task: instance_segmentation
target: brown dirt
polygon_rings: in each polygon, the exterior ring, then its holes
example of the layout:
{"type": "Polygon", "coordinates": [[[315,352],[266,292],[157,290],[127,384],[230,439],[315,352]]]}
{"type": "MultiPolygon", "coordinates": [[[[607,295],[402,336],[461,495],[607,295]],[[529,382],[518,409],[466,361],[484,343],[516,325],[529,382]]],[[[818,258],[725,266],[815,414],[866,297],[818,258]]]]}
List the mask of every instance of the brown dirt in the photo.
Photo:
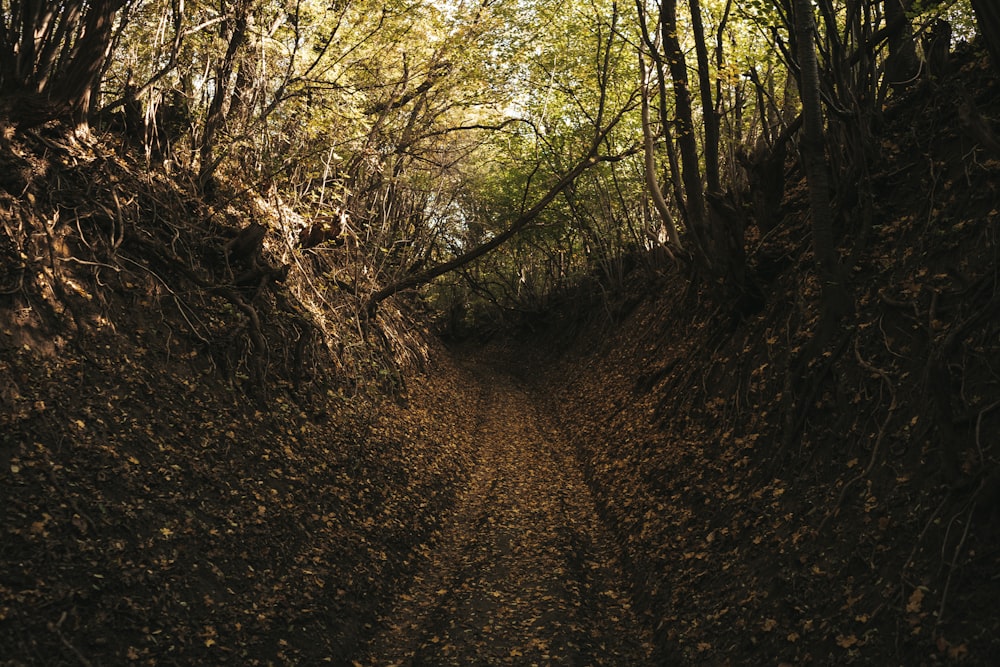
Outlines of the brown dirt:
{"type": "Polygon", "coordinates": [[[634,615],[626,577],[617,561],[611,539],[601,523],[573,453],[548,415],[538,408],[538,400],[506,373],[479,360],[472,368],[473,383],[465,407],[477,422],[471,440],[474,454],[468,486],[459,493],[442,531],[425,549],[419,574],[380,624],[380,632],[368,648],[366,664],[468,665],[473,664],[577,664],[598,665],[650,664],[653,646],[650,633],[634,615]]]}

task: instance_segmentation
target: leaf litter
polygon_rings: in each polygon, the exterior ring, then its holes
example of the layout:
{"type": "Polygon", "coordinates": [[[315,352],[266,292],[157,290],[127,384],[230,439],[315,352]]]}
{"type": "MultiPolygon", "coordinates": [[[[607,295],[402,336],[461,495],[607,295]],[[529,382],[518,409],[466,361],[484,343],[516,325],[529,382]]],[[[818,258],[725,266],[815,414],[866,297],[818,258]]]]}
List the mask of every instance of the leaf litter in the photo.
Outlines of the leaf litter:
{"type": "Polygon", "coordinates": [[[539,401],[513,377],[479,359],[470,366],[479,394],[469,407],[478,421],[471,443],[475,453],[467,486],[457,495],[455,506],[423,556],[418,575],[390,613],[380,620],[381,629],[368,648],[370,664],[585,664],[592,665],[649,664],[654,647],[649,630],[633,609],[626,577],[617,560],[610,535],[604,530],[575,455],[551,417],[538,407],[539,401]]]}

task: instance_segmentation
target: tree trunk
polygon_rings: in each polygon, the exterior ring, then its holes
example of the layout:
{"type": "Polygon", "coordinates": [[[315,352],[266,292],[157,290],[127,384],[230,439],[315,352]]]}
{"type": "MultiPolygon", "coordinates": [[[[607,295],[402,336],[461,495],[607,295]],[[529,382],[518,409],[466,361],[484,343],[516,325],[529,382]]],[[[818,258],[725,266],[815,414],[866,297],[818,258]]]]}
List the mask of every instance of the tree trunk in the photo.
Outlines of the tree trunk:
{"type": "MultiPolygon", "coordinates": [[[[720,150],[720,122],[712,93],[711,68],[704,31],[699,0],[689,0],[697,60],[704,139],[703,151],[705,164],[707,213],[706,225],[709,243],[709,251],[713,253],[713,260],[718,268],[716,274],[722,278],[727,297],[736,295],[742,301],[747,289],[745,250],[745,234],[746,218],[732,191],[725,192],[721,183],[719,154],[720,150]]],[[[721,37],[718,42],[717,58],[722,62],[721,37]]],[[[724,27],[724,20],[719,26],[720,34],[724,27]]]]}
{"type": "Polygon", "coordinates": [[[1000,72],[1000,5],[994,0],[971,0],[972,7],[976,15],[980,34],[985,42],[990,53],[994,68],[1000,72]]]}
{"type": "Polygon", "coordinates": [[[650,73],[640,50],[639,57],[640,72],[642,79],[641,119],[643,134],[644,160],[644,174],[648,192],[656,210],[660,217],[661,226],[667,233],[670,246],[677,249],[682,249],[681,243],[674,220],[660,188],[657,178],[654,151],[654,138],[651,125],[649,102],[650,73]]]}
{"type": "Polygon", "coordinates": [[[813,246],[821,288],[823,317],[825,322],[835,322],[848,312],[850,299],[847,291],[835,245],[833,212],[831,206],[830,185],[826,167],[823,112],[821,104],[818,65],[814,41],[815,21],[811,0],[796,0],[795,9],[796,38],[800,70],[799,90],[802,103],[803,133],[800,148],[807,179],[813,227],[813,246]]]}
{"type": "Polygon", "coordinates": [[[698,73],[704,132],[704,156],[707,188],[709,193],[721,193],[719,158],[720,135],[719,120],[712,97],[710,65],[704,31],[699,0],[689,0],[693,32],[698,68],[698,73]]]}
{"type": "Polygon", "coordinates": [[[22,0],[6,4],[0,24],[0,91],[8,100],[5,110],[11,119],[22,128],[40,124],[56,118],[70,120],[79,126],[86,125],[92,101],[111,50],[114,19],[128,0],[93,0],[89,4],[79,0],[60,3],[45,3],[29,0],[22,0]]]}
{"type": "Polygon", "coordinates": [[[208,188],[220,159],[213,157],[217,132],[225,125],[230,97],[230,88],[237,56],[246,40],[251,0],[238,0],[232,14],[231,18],[222,24],[223,37],[228,41],[227,50],[216,71],[213,97],[207,113],[200,149],[200,163],[198,183],[203,192],[208,188]]]}
{"type": "Polygon", "coordinates": [[[888,82],[895,88],[903,88],[915,79],[920,66],[911,24],[906,14],[912,5],[914,0],[884,0],[884,9],[886,28],[888,32],[888,46],[889,54],[885,64],[885,75],[888,82]]]}
{"type": "Polygon", "coordinates": [[[84,30],[74,47],[70,61],[63,75],[57,82],[51,96],[63,104],[70,118],[79,125],[86,125],[91,106],[91,100],[98,87],[105,62],[110,54],[112,31],[115,16],[125,3],[125,0],[95,0],[86,15],[84,30]]]}
{"type": "MultiPolygon", "coordinates": [[[[685,57],[679,40],[676,10],[676,0],[662,0],[660,18],[661,37],[673,85],[676,116],[676,140],[680,153],[681,178],[684,186],[684,202],[689,230],[694,238],[696,247],[702,250],[700,259],[710,273],[714,273],[714,259],[708,243],[707,216],[699,153],[693,122],[692,100],[685,57]]],[[[660,105],[666,106],[665,98],[660,105]]]]}
{"type": "MultiPolygon", "coordinates": [[[[664,67],[664,58],[659,49],[659,37],[655,41],[651,36],[647,26],[647,13],[644,6],[644,0],[635,0],[643,42],[646,47],[646,51],[655,67],[657,90],[660,101],[659,108],[659,119],[663,141],[667,154],[669,169],[664,180],[669,181],[680,216],[686,228],[690,229],[691,222],[685,206],[683,185],[680,176],[680,169],[671,129],[671,120],[667,103],[668,96],[667,89],[667,78],[664,67]]],[[[643,52],[640,47],[640,59],[643,52]]],[[[695,245],[699,244],[695,237],[695,245]]],[[[651,177],[656,178],[655,172],[651,177]]]]}

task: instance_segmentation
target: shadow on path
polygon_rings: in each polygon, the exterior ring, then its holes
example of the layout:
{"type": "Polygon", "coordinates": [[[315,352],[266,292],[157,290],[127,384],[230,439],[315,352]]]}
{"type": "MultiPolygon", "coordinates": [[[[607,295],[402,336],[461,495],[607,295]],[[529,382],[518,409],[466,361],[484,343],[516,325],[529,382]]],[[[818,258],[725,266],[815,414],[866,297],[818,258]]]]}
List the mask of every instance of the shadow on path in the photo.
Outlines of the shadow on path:
{"type": "Polygon", "coordinates": [[[465,363],[480,392],[469,408],[478,412],[473,440],[475,466],[467,488],[459,494],[453,514],[444,521],[444,529],[421,552],[424,564],[409,588],[384,615],[361,664],[388,665],[557,664],[580,665],[643,665],[652,662],[652,636],[632,612],[627,585],[570,446],[524,386],[501,368],[473,359],[465,363]]]}

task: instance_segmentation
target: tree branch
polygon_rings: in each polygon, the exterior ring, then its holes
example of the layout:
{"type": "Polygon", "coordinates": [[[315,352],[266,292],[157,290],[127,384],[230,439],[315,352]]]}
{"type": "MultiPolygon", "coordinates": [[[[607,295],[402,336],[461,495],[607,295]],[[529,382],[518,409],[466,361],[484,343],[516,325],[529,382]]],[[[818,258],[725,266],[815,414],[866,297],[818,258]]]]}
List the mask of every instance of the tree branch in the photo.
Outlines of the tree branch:
{"type": "MultiPolygon", "coordinates": [[[[549,204],[579,176],[588,169],[602,162],[610,162],[620,160],[622,156],[598,156],[597,151],[600,144],[617,122],[613,123],[596,137],[587,156],[582,159],[540,198],[534,205],[519,216],[507,230],[486,242],[446,262],[406,277],[381,289],[370,296],[366,305],[366,310],[370,316],[374,314],[379,304],[386,299],[402,291],[428,283],[438,277],[465,265],[497,248],[514,236],[542,213],[549,204]]],[[[639,150],[633,147],[632,152],[639,150]]]]}

